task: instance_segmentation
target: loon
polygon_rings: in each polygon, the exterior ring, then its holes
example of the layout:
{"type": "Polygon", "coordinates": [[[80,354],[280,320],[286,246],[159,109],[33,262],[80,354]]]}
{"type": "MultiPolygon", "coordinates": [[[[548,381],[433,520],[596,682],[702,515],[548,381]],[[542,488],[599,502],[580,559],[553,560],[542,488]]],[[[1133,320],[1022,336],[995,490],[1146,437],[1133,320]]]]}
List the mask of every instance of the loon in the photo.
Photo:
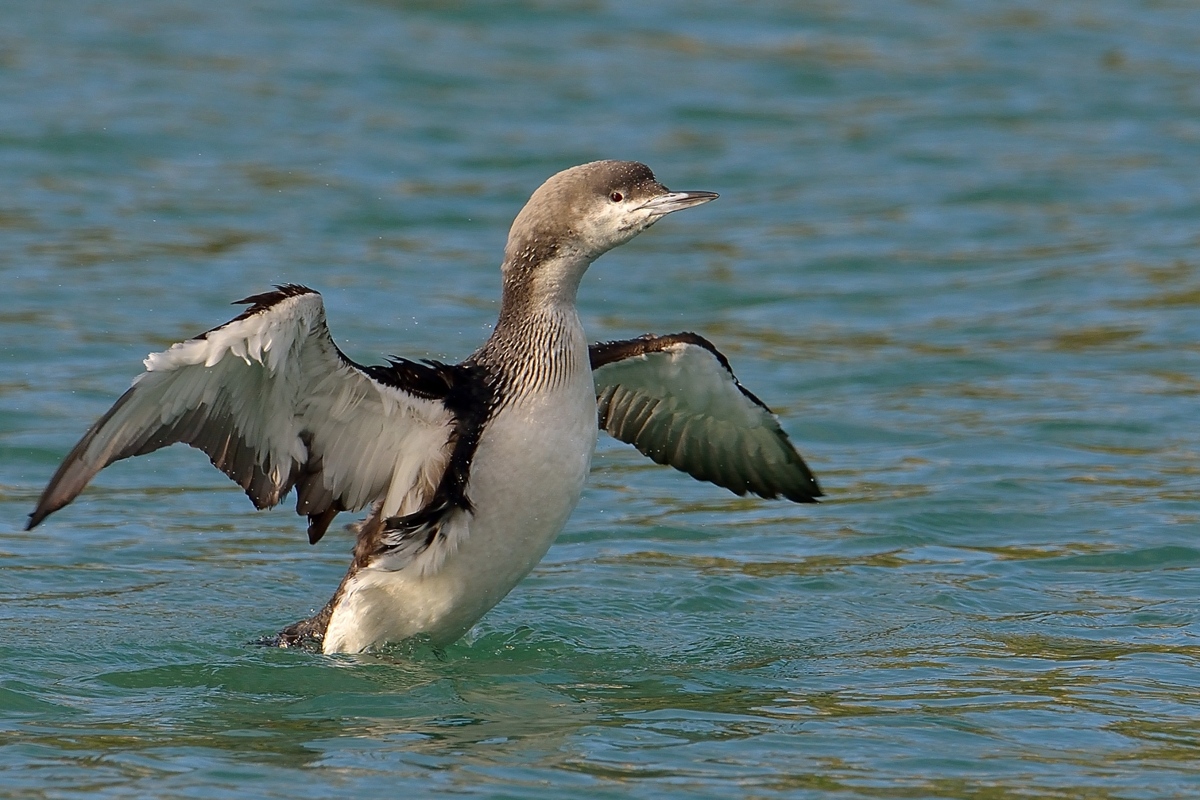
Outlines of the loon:
{"type": "Polygon", "coordinates": [[[201,450],[262,509],[278,505],[294,488],[297,513],[307,517],[309,543],[318,543],[338,513],[370,509],[365,519],[348,527],[356,534],[351,566],[330,600],[316,615],[281,630],[269,643],[349,653],[422,635],[437,646],[461,637],[539,563],[580,499],[600,428],[654,459],[740,494],[814,502],[823,492],[770,409],[737,381],[725,356],[699,334],[681,333],[588,345],[576,308],[577,289],[590,263],[671,213],[712,201],[715,192],[670,192],[642,163],[607,160],[577,166],[555,174],[534,192],[511,226],[501,270],[503,287],[499,318],[487,342],[460,364],[390,358],[385,366],[363,366],[344,356],[330,336],[320,294],[292,283],[238,302],[249,306],[229,322],[146,358],[146,370],[68,453],[30,515],[27,530],[72,501],[103,467],[180,441],[201,450]]]}

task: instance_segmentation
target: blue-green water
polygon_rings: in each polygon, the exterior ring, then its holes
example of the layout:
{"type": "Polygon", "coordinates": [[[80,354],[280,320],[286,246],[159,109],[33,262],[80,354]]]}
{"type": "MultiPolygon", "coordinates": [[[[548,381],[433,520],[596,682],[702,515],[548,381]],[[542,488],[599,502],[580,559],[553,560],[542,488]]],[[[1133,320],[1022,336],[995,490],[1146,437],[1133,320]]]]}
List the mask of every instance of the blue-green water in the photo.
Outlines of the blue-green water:
{"type": "Polygon", "coordinates": [[[672,2],[61,2],[2,4],[0,20],[0,794],[15,797],[411,797],[437,793],[505,797],[1137,798],[1200,795],[1200,432],[1200,8],[1189,2],[672,2]],[[509,221],[536,184],[562,167],[601,157],[644,159],[671,188],[718,190],[721,201],[670,219],[592,267],[581,292],[582,315],[593,339],[692,329],[711,337],[731,358],[744,383],[775,407],[830,494],[817,508],[731,497],[604,441],[583,502],[543,564],[464,641],[438,654],[401,647],[362,657],[329,657],[246,645],[322,605],[341,576],[351,542],[340,532],[311,549],[292,511],[259,512],[197,452],[177,448],[111,468],[82,499],[30,534],[19,528],[60,457],[138,372],[143,355],[229,318],[228,302],[286,280],[322,289],[335,336],[349,355],[461,358],[484,338],[496,312],[499,258],[509,221]]]}

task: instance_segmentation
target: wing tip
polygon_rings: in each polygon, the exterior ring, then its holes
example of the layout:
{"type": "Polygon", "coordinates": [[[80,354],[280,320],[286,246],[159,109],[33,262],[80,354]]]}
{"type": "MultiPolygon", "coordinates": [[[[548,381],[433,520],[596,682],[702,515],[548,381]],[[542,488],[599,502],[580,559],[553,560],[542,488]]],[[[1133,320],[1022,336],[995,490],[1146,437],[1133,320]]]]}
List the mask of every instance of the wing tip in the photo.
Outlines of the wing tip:
{"type": "Polygon", "coordinates": [[[802,484],[783,488],[779,494],[786,499],[798,503],[815,504],[821,502],[819,498],[827,496],[821,488],[815,476],[804,466],[804,474],[802,478],[802,484]]]}
{"type": "Polygon", "coordinates": [[[797,503],[808,504],[816,504],[821,502],[820,498],[827,495],[813,481],[812,485],[803,487],[795,486],[773,486],[761,488],[751,487],[745,492],[739,494],[751,493],[765,499],[772,500],[781,499],[797,503]]]}
{"type": "Polygon", "coordinates": [[[315,290],[302,284],[288,283],[274,285],[274,290],[253,295],[232,302],[231,305],[251,305],[255,307],[247,310],[248,314],[266,310],[277,303],[287,298],[311,294],[320,294],[315,290]]]}
{"type": "Polygon", "coordinates": [[[82,474],[79,467],[84,463],[78,456],[93,438],[94,429],[87,434],[64,460],[43,491],[34,510],[30,512],[24,530],[30,531],[52,514],[70,504],[82,491],[99,470],[91,470],[84,467],[82,474]]]}
{"type": "Polygon", "coordinates": [[[30,531],[52,514],[68,505],[79,494],[78,490],[67,494],[57,493],[52,494],[52,490],[57,489],[59,485],[57,481],[52,481],[33,511],[28,514],[28,518],[24,527],[24,531],[30,531]]]}
{"type": "Polygon", "coordinates": [[[806,493],[786,493],[779,495],[783,498],[796,503],[809,504],[818,504],[823,501],[819,498],[826,497],[825,493],[818,489],[814,492],[806,493]]]}

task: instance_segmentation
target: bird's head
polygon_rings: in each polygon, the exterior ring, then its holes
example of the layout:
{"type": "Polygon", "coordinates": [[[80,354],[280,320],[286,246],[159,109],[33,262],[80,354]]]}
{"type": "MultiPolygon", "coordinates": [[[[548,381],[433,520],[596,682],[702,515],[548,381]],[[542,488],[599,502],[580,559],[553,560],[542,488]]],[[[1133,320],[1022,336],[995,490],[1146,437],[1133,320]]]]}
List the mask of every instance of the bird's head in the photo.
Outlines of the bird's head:
{"type": "Polygon", "coordinates": [[[593,162],[567,169],[551,177],[534,192],[513,223],[506,250],[506,267],[535,262],[544,263],[556,259],[575,262],[584,268],[605,252],[628,241],[667,214],[714,200],[718,194],[702,191],[672,192],[658,181],[649,167],[639,162],[608,160],[593,162]]]}

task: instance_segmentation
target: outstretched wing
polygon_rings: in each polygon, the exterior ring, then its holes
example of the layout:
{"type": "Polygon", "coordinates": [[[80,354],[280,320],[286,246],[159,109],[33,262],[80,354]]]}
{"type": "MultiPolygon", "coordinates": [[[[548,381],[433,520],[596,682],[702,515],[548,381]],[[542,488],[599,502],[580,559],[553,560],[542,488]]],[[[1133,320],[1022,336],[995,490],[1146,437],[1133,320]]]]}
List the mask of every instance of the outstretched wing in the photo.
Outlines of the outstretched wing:
{"type": "Polygon", "coordinates": [[[748,491],[767,498],[782,497],[798,502],[814,502],[822,493],[817,481],[780,426],[771,410],[737,381],[726,358],[709,341],[692,332],[662,336],[646,335],[636,339],[594,344],[589,349],[596,387],[600,427],[615,437],[634,446],[657,463],[668,464],[701,480],[709,481],[744,496],[748,491]]]}
{"type": "Polygon", "coordinates": [[[271,292],[244,299],[251,306],[228,323],[145,359],[147,370],[84,436],[59,467],[29,518],[29,529],[73,500],[102,467],[180,441],[206,452],[213,464],[240,485],[258,508],[274,507],[295,486],[298,512],[310,517],[309,538],[315,544],[339,510],[357,510],[382,498],[385,515],[416,512],[441,479],[449,455],[453,417],[442,402],[451,381],[442,365],[396,360],[386,367],[361,367],[343,356],[330,337],[320,294],[303,286],[284,285],[271,292]]]}

